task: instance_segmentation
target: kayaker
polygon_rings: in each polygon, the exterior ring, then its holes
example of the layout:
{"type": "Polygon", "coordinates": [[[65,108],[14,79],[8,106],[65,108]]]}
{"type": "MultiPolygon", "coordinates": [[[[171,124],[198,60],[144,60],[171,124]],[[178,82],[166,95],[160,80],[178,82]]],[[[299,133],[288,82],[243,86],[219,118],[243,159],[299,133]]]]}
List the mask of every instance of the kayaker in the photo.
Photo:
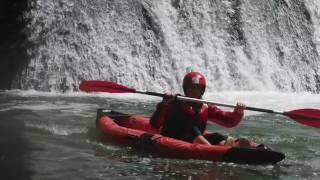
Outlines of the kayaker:
{"type": "MultiPolygon", "coordinates": [[[[158,104],[156,110],[153,114],[150,120],[151,126],[155,128],[161,128],[161,133],[162,135],[186,141],[197,144],[238,146],[250,146],[250,142],[244,138],[235,139],[235,138],[226,136],[219,133],[205,133],[207,122],[210,121],[228,128],[235,127],[243,118],[245,106],[243,103],[238,103],[232,112],[223,111],[217,107],[211,104],[189,102],[176,100],[176,95],[167,94],[163,101],[158,104]]],[[[191,72],[186,74],[183,80],[183,88],[185,96],[193,98],[197,98],[201,99],[205,91],[206,85],[206,79],[200,72],[191,72]]]]}

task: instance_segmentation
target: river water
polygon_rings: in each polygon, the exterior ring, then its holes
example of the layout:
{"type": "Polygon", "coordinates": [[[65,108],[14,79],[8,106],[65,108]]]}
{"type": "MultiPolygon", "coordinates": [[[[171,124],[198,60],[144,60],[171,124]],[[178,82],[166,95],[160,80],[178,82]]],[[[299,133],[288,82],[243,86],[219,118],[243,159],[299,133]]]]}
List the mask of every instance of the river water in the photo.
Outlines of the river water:
{"type": "MultiPolygon", "coordinates": [[[[243,121],[235,128],[227,129],[213,125],[208,126],[209,130],[237,136],[244,136],[267,145],[286,154],[286,159],[275,165],[257,166],[195,160],[183,160],[154,157],[139,150],[100,141],[95,128],[96,109],[102,107],[128,113],[135,113],[150,116],[155,106],[162,99],[133,94],[128,95],[72,93],[68,94],[48,93],[29,91],[12,90],[0,92],[0,157],[1,179],[120,179],[247,179],[319,179],[320,173],[320,133],[318,129],[299,124],[285,117],[277,115],[247,112],[243,121]]],[[[287,111],[299,108],[310,107],[315,108],[320,106],[319,96],[310,94],[292,94],[248,92],[226,93],[215,93],[208,95],[206,99],[221,101],[228,103],[240,100],[248,105],[287,111]]]]}

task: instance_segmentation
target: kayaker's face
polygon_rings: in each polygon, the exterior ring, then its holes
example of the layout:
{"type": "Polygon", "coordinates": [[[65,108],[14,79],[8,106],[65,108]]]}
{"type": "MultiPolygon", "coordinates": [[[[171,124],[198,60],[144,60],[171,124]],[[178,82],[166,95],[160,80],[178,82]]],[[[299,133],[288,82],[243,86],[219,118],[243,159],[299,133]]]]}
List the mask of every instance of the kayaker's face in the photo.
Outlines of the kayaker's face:
{"type": "Polygon", "coordinates": [[[186,89],[186,96],[193,98],[200,98],[202,95],[203,87],[198,85],[193,85],[189,87],[186,89]]]}

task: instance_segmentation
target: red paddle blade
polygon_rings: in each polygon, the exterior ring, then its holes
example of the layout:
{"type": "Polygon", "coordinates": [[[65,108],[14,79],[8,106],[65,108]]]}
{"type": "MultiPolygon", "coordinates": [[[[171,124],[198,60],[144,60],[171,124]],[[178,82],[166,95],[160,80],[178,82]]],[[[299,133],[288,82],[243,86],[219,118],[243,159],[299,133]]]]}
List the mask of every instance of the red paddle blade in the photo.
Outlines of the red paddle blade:
{"type": "Polygon", "coordinates": [[[295,121],[300,123],[306,125],[318,128],[320,128],[320,110],[316,109],[297,109],[299,110],[294,110],[282,113],[285,115],[291,118],[295,121]]]}
{"type": "Polygon", "coordinates": [[[83,81],[81,82],[79,87],[81,91],[92,92],[100,92],[117,93],[121,93],[136,92],[136,90],[128,87],[111,82],[103,81],[92,80],[90,81],[83,81]]]}

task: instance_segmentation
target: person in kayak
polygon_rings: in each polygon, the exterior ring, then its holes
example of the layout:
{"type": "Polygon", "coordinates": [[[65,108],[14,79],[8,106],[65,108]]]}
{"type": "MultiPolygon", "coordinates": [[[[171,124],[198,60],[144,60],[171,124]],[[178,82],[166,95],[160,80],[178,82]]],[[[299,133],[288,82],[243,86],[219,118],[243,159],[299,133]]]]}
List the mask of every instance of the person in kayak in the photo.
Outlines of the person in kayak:
{"type": "MultiPolygon", "coordinates": [[[[219,133],[205,133],[207,121],[210,121],[228,128],[235,127],[243,118],[245,106],[243,103],[238,103],[232,112],[223,111],[214,105],[210,104],[189,102],[176,100],[175,95],[166,94],[168,95],[158,104],[156,110],[153,114],[150,120],[150,123],[153,128],[161,129],[161,134],[165,136],[189,142],[197,144],[218,145],[250,147],[250,142],[244,138],[235,139],[235,138],[226,136],[219,133]]],[[[183,88],[185,96],[193,98],[201,99],[205,91],[206,85],[206,79],[200,72],[191,72],[186,74],[183,80],[183,88]]]]}

